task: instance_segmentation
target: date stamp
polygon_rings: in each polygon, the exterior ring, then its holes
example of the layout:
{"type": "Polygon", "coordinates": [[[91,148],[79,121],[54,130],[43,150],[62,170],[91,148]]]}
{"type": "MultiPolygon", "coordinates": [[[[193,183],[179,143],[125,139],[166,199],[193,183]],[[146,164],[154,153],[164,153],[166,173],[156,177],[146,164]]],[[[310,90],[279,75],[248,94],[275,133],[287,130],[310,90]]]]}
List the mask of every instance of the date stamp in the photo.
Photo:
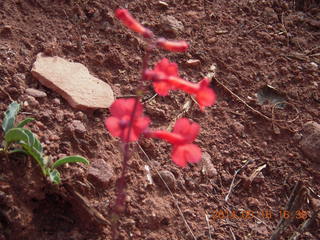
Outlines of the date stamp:
{"type": "Polygon", "coordinates": [[[303,220],[308,219],[309,215],[308,211],[300,209],[292,212],[293,211],[281,210],[276,211],[270,210],[260,210],[256,211],[250,210],[231,210],[217,209],[213,211],[211,216],[213,220],[227,220],[225,219],[234,220],[252,220],[255,218],[265,219],[269,219],[270,220],[275,218],[292,219],[298,219],[303,220]]]}

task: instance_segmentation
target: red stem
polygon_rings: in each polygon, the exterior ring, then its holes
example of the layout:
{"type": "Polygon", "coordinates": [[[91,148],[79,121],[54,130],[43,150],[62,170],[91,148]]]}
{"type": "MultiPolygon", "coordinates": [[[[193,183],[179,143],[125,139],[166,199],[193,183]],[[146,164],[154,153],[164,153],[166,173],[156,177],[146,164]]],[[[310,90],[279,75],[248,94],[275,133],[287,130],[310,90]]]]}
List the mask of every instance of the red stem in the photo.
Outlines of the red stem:
{"type": "MultiPolygon", "coordinates": [[[[123,155],[122,172],[120,177],[117,182],[116,189],[116,193],[117,197],[114,205],[111,210],[112,222],[112,235],[113,239],[117,239],[118,233],[119,215],[125,211],[126,189],[126,182],[125,178],[128,166],[129,156],[129,142],[130,136],[132,129],[132,123],[133,123],[139,101],[139,96],[135,98],[133,110],[131,114],[128,129],[128,133],[124,142],[123,155]]],[[[147,44],[146,52],[143,58],[141,78],[141,85],[144,81],[144,73],[148,66],[148,62],[149,58],[152,48],[152,40],[147,38],[147,44]]]]}

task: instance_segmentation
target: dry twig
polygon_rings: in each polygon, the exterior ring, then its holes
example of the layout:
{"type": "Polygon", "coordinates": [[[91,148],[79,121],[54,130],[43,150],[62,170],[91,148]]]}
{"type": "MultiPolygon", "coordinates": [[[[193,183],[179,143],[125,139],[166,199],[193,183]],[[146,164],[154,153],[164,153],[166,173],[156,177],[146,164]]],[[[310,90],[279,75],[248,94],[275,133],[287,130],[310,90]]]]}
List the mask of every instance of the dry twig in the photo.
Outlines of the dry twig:
{"type": "Polygon", "coordinates": [[[207,223],[208,229],[209,240],[212,240],[211,231],[211,227],[207,213],[206,212],[205,217],[207,223]]]}
{"type": "MultiPolygon", "coordinates": [[[[214,76],[215,81],[231,94],[233,96],[241,102],[253,112],[257,114],[265,119],[274,123],[277,122],[291,122],[289,123],[296,121],[298,118],[299,111],[298,110],[293,104],[288,104],[290,103],[286,102],[289,106],[290,105],[296,109],[297,113],[297,114],[293,119],[289,120],[274,119],[274,117],[269,117],[257,110],[252,107],[248,104],[241,98],[237,95],[220,81],[215,77],[214,76]]],[[[273,108],[277,105],[281,103],[277,103],[273,106],[273,108]]],[[[284,102],[280,102],[282,103],[284,102]]]]}
{"type": "Polygon", "coordinates": [[[0,86],[0,89],[10,100],[12,103],[14,101],[8,92],[6,91],[0,86]]]}
{"type": "Polygon", "coordinates": [[[248,160],[243,166],[235,171],[232,181],[230,185],[228,193],[225,198],[225,202],[227,202],[229,198],[234,187],[234,182],[237,175],[241,170],[245,168],[248,164],[252,162],[252,160],[248,160]]]}

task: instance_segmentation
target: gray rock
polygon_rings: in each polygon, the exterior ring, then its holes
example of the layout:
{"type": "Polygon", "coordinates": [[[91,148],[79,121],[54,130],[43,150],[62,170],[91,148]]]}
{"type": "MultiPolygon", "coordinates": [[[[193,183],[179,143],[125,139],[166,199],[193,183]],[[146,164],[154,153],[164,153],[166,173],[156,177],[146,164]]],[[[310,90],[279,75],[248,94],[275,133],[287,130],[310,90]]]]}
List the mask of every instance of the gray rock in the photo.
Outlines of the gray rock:
{"type": "Polygon", "coordinates": [[[174,190],[176,187],[176,179],[173,173],[167,170],[161,170],[160,172],[159,170],[159,175],[157,174],[153,176],[152,176],[156,184],[161,187],[166,188],[166,187],[162,180],[163,179],[166,183],[170,189],[170,190],[174,190]]]}
{"type": "Polygon", "coordinates": [[[42,98],[47,96],[48,95],[44,92],[40,90],[32,88],[28,88],[25,90],[26,94],[28,94],[30,96],[38,98],[42,98]]]}
{"type": "Polygon", "coordinates": [[[34,107],[35,107],[39,106],[39,102],[34,98],[36,97],[31,96],[27,96],[26,100],[27,100],[29,106],[34,107]]]}
{"type": "Polygon", "coordinates": [[[113,169],[110,164],[106,162],[101,159],[98,159],[94,161],[92,165],[88,170],[88,180],[95,185],[101,186],[103,187],[107,187],[112,179],[113,175],[114,177],[114,173],[113,169]]]}
{"type": "Polygon", "coordinates": [[[302,138],[300,142],[301,149],[307,157],[311,159],[313,161],[320,163],[320,124],[317,123],[313,121],[309,121],[303,125],[302,134],[302,138]]]}
{"type": "Polygon", "coordinates": [[[74,120],[72,123],[73,127],[74,125],[75,132],[82,134],[84,134],[86,131],[86,129],[84,125],[81,121],[77,120],[74,120]]]}
{"type": "Polygon", "coordinates": [[[78,120],[73,120],[72,122],[68,123],[66,129],[68,134],[69,133],[74,133],[78,135],[83,136],[86,132],[87,131],[86,128],[82,122],[78,120]]]}
{"type": "Polygon", "coordinates": [[[61,103],[61,102],[59,98],[55,98],[54,97],[53,102],[55,105],[60,105],[61,103]]]}
{"type": "Polygon", "coordinates": [[[171,31],[172,33],[177,34],[184,31],[184,27],[183,23],[175,18],[176,17],[170,16],[164,16],[162,19],[164,26],[165,27],[167,31],[171,31]]]}
{"type": "Polygon", "coordinates": [[[207,152],[203,152],[202,157],[202,172],[205,176],[206,175],[211,178],[214,177],[215,177],[219,174],[218,173],[216,169],[212,163],[211,158],[211,157],[207,152]]]}

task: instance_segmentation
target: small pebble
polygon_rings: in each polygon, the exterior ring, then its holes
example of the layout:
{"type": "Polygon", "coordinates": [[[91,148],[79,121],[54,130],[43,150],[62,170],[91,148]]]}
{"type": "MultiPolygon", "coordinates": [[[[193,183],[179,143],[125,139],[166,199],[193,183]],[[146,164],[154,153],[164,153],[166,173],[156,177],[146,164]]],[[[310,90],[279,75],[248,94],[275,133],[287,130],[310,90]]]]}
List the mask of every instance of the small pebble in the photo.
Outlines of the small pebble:
{"type": "Polygon", "coordinates": [[[175,189],[176,187],[176,179],[173,173],[167,170],[161,170],[163,171],[159,171],[160,176],[157,174],[152,176],[156,184],[161,187],[166,188],[166,187],[162,180],[163,179],[166,183],[170,189],[171,190],[175,189]],[[161,175],[161,179],[160,177],[161,175]]]}
{"type": "Polygon", "coordinates": [[[61,103],[61,102],[59,98],[55,98],[54,97],[53,102],[55,105],[60,105],[61,103]]]}
{"type": "Polygon", "coordinates": [[[47,95],[46,93],[37,89],[32,88],[28,88],[25,90],[26,94],[27,94],[31,96],[39,98],[46,97],[47,95]]]}
{"type": "Polygon", "coordinates": [[[30,105],[31,107],[35,107],[39,106],[39,102],[32,96],[27,96],[27,101],[29,106],[30,105]]]}
{"type": "Polygon", "coordinates": [[[214,177],[215,177],[219,174],[218,173],[216,169],[212,163],[211,158],[211,157],[208,152],[204,152],[202,155],[202,173],[206,175],[211,178],[214,177]]]}
{"type": "Polygon", "coordinates": [[[188,61],[187,59],[186,65],[190,67],[196,67],[200,66],[201,63],[200,60],[196,59],[189,59],[188,61]]]}
{"type": "Polygon", "coordinates": [[[209,44],[213,44],[217,42],[218,39],[215,37],[211,37],[213,38],[209,38],[208,41],[209,44]]]}

